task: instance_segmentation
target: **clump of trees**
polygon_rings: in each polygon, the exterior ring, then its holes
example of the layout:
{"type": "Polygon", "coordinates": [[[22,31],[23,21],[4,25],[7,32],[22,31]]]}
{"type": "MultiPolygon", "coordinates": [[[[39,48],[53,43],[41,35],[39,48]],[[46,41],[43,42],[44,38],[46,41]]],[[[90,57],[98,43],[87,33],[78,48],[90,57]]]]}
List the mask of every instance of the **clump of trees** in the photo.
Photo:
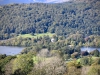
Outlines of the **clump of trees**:
{"type": "Polygon", "coordinates": [[[38,52],[38,53],[34,55],[35,54],[31,52],[30,54],[30,52],[26,54],[21,54],[16,56],[15,59],[13,56],[13,59],[9,59],[9,62],[8,60],[9,56],[5,57],[7,59],[1,59],[5,61],[2,61],[0,60],[1,65],[0,68],[0,74],[3,75],[5,74],[10,75],[24,75],[22,74],[27,75],[62,75],[64,74],[66,70],[66,66],[63,60],[59,54],[59,53],[52,54],[49,50],[45,49],[43,49],[38,52]],[[36,57],[35,60],[32,58],[36,57]],[[60,56],[56,56],[56,54],[58,55],[60,56]],[[1,70],[4,69],[3,71],[1,70]],[[37,63],[36,61],[37,59],[37,63]],[[3,63],[3,67],[2,65],[3,63]],[[6,61],[8,62],[5,62],[6,61]]]}
{"type": "Polygon", "coordinates": [[[99,57],[100,53],[97,49],[89,53],[92,55],[96,57],[99,57]]]}
{"type": "Polygon", "coordinates": [[[100,73],[100,65],[94,65],[96,66],[91,66],[89,71],[88,74],[89,75],[99,75],[100,73]]]}
{"type": "Polygon", "coordinates": [[[5,65],[12,60],[16,58],[16,56],[7,56],[4,54],[5,55],[0,55],[0,59],[1,57],[0,62],[0,73],[1,75],[5,73],[6,69],[5,71],[5,65]]]}
{"type": "Polygon", "coordinates": [[[29,71],[30,73],[32,66],[33,68],[33,64],[32,55],[28,54],[24,54],[22,55],[16,56],[18,57],[14,60],[13,65],[13,74],[16,75],[21,75],[19,74],[24,75],[22,74],[26,75],[28,74],[29,71]]]}
{"type": "Polygon", "coordinates": [[[30,73],[29,75],[63,75],[65,73],[66,67],[65,68],[64,63],[61,59],[61,58],[54,56],[56,57],[50,57],[46,60],[42,61],[35,65],[33,69],[30,73]]]}
{"type": "Polygon", "coordinates": [[[0,74],[2,75],[6,74],[4,75],[24,75],[22,74],[27,75],[74,75],[72,74],[77,75],[88,75],[86,74],[92,75],[92,73],[99,75],[99,69],[100,61],[100,57],[92,57],[90,54],[89,56],[77,57],[79,56],[78,52],[75,52],[70,55],[71,54],[62,54],[62,52],[58,50],[49,50],[45,48],[43,49],[42,49],[38,51],[31,51],[25,54],[15,55],[17,56],[12,56],[0,55],[1,60],[0,61],[0,74]],[[69,58],[71,58],[72,56],[72,60],[69,60],[69,58]],[[79,58],[78,60],[76,59],[79,58]]]}

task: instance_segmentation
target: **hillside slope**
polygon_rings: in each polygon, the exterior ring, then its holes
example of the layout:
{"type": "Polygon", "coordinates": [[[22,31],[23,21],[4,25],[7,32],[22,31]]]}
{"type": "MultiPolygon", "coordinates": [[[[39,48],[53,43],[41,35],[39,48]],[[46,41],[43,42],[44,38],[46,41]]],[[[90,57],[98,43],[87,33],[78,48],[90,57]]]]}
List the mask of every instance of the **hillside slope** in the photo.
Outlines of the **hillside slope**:
{"type": "Polygon", "coordinates": [[[91,0],[93,1],[87,0],[89,1],[78,1],[62,3],[54,4],[45,4],[41,3],[27,4],[15,4],[5,5],[0,7],[0,39],[3,39],[3,37],[8,36],[8,35],[13,33],[18,34],[35,33],[44,33],[48,32],[55,33],[58,35],[67,35],[71,33],[75,33],[78,32],[82,34],[89,35],[95,34],[96,35],[100,35],[100,1],[98,0],[91,0]]]}

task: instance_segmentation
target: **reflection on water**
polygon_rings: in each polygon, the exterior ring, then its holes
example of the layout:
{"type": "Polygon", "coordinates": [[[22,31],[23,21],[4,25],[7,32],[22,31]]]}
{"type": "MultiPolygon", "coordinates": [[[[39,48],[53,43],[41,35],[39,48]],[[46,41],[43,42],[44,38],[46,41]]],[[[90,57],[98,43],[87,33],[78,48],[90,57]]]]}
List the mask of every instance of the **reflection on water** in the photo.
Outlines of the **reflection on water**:
{"type": "Polygon", "coordinates": [[[16,47],[8,46],[0,46],[0,54],[13,55],[19,54],[24,48],[20,47],[16,47]]]}

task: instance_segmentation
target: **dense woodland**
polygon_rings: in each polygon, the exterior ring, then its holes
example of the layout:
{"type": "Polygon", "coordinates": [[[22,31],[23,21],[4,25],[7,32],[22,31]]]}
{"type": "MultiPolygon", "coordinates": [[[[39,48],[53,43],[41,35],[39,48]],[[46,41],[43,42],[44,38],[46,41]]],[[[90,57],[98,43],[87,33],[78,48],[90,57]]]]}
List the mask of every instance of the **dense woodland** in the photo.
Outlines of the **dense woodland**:
{"type": "Polygon", "coordinates": [[[88,50],[84,51],[80,51],[80,47],[100,47],[100,1],[98,0],[77,0],[73,2],[60,3],[56,4],[31,3],[29,4],[12,4],[0,6],[0,45],[7,46],[21,46],[26,48],[20,53],[20,54],[12,56],[8,56],[5,54],[0,54],[0,75],[100,75],[100,53],[97,49],[90,52],[88,50]],[[36,36],[36,33],[43,34],[41,33],[46,33],[48,32],[53,33],[55,34],[51,37],[48,35],[38,37],[34,38],[28,37],[22,37],[18,35],[25,34],[31,34],[32,36],[36,36]]]}
{"type": "Polygon", "coordinates": [[[70,33],[74,33],[78,32],[85,35],[86,36],[94,34],[96,35],[100,35],[100,1],[98,0],[91,0],[93,1],[87,0],[89,1],[78,1],[70,2],[55,4],[45,4],[39,3],[21,4],[12,4],[0,6],[0,39],[6,39],[14,36],[18,34],[35,33],[44,33],[48,32],[55,33],[58,35],[69,35],[70,33]]]}
{"type": "Polygon", "coordinates": [[[58,50],[52,50],[50,51],[46,49],[42,49],[42,50],[35,52],[36,51],[32,51],[26,54],[22,54],[14,56],[12,56],[0,55],[0,75],[74,75],[72,74],[77,75],[99,75],[100,73],[100,52],[97,50],[92,51],[94,52],[87,53],[89,52],[84,52],[81,54],[77,53],[79,52],[74,52],[74,53],[70,55],[66,54],[62,55],[62,53],[58,50]],[[79,57],[80,56],[82,57],[79,57]]]}

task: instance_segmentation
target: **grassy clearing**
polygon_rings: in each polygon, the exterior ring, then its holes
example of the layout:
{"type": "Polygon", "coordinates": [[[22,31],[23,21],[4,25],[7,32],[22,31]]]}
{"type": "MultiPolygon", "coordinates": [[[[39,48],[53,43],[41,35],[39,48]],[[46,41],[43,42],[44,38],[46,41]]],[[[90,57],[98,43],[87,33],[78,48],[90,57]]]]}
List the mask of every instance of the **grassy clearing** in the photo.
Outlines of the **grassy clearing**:
{"type": "Polygon", "coordinates": [[[33,59],[34,63],[38,63],[39,61],[43,61],[49,59],[45,57],[43,57],[33,56],[33,59]]]}
{"type": "Polygon", "coordinates": [[[31,38],[35,37],[30,34],[21,34],[17,37],[21,37],[26,38],[28,37],[31,38]]]}
{"type": "Polygon", "coordinates": [[[48,32],[48,33],[35,34],[34,35],[28,34],[21,34],[17,37],[28,38],[34,38],[46,36],[49,35],[47,36],[52,37],[54,34],[48,32]]]}
{"type": "Polygon", "coordinates": [[[93,61],[94,60],[98,58],[100,58],[100,57],[98,57],[92,56],[93,61]]]}
{"type": "Polygon", "coordinates": [[[38,56],[33,56],[33,59],[34,63],[38,63],[40,59],[41,61],[41,58],[36,57],[38,56]]]}
{"type": "Polygon", "coordinates": [[[79,63],[80,62],[80,58],[76,60],[78,61],[77,62],[79,63]]]}

